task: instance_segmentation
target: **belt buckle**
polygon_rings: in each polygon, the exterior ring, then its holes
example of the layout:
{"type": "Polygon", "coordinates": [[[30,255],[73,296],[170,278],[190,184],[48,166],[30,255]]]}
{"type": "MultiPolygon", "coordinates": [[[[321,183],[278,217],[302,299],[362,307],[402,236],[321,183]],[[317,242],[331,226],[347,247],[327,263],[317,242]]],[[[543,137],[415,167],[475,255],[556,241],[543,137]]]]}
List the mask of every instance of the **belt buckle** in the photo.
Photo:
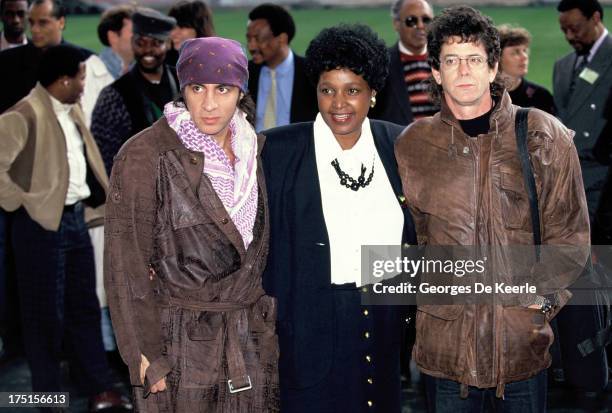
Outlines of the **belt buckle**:
{"type": "Polygon", "coordinates": [[[241,387],[235,388],[232,383],[232,380],[230,379],[227,380],[228,385],[230,394],[238,393],[244,391],[248,390],[252,388],[252,383],[249,375],[246,376],[246,377],[248,381],[247,385],[241,387]]]}

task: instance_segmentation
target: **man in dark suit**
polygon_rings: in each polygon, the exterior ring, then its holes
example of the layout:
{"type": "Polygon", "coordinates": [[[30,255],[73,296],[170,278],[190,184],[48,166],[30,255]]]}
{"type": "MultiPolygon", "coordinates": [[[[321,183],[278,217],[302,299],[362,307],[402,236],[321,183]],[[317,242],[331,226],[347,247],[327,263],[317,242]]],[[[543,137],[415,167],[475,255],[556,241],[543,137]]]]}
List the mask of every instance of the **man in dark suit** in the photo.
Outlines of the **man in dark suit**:
{"type": "MultiPolygon", "coordinates": [[[[28,16],[32,38],[31,42],[23,46],[10,49],[0,52],[0,87],[2,91],[0,95],[0,114],[6,110],[28,94],[36,84],[38,67],[43,51],[49,47],[64,43],[61,36],[65,26],[65,19],[66,11],[60,0],[34,0],[30,7],[28,16]]],[[[81,49],[85,59],[93,53],[85,49],[81,49]]]]}
{"type": "Polygon", "coordinates": [[[608,167],[597,162],[593,154],[593,148],[606,122],[602,112],[612,83],[612,38],[603,24],[603,9],[597,0],[563,0],[558,5],[560,26],[567,40],[575,51],[563,57],[555,63],[553,75],[553,94],[559,117],[568,128],[573,129],[576,133],[574,140],[577,148],[581,164],[591,222],[598,204],[608,167]]]}
{"type": "Polygon", "coordinates": [[[293,53],[289,45],[295,34],[295,24],[290,14],[280,6],[269,4],[262,4],[253,9],[249,14],[249,20],[247,28],[247,46],[252,57],[249,63],[249,75],[248,89],[256,104],[256,131],[297,122],[314,121],[317,111],[316,89],[307,79],[304,69],[304,58],[293,53]]]}
{"type": "MultiPolygon", "coordinates": [[[[603,8],[597,0],[561,0],[557,7],[561,29],[574,51],[555,62],[553,74],[553,94],[558,116],[567,127],[575,131],[574,141],[580,161],[591,227],[591,240],[593,244],[605,243],[601,236],[602,228],[595,216],[602,199],[602,193],[609,167],[599,162],[594,153],[595,144],[606,124],[604,106],[612,84],[612,38],[603,24],[603,8]]],[[[597,338],[604,335],[611,325],[605,322],[605,309],[600,306],[584,306],[572,305],[562,309],[557,318],[561,355],[566,381],[579,390],[598,391],[606,387],[608,375],[606,356],[602,345],[597,338]],[[577,349],[577,344],[589,341],[593,344],[590,353],[584,357],[577,349]]]]}
{"type": "Polygon", "coordinates": [[[428,24],[433,20],[433,7],[425,0],[394,0],[391,9],[391,14],[394,28],[399,37],[398,42],[388,49],[390,55],[389,74],[385,85],[377,96],[377,103],[368,115],[372,118],[386,120],[401,125],[406,126],[414,120],[435,114],[439,110],[439,106],[433,102],[428,93],[428,81],[431,75],[431,69],[427,59],[427,44],[426,31],[428,24]]]}

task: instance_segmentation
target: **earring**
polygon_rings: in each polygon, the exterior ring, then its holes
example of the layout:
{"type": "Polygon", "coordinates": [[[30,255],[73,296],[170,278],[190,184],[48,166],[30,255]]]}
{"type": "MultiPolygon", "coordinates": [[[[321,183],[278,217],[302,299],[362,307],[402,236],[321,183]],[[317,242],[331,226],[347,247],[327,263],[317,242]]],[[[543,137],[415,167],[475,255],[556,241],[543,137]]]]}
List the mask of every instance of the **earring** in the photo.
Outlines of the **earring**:
{"type": "Polygon", "coordinates": [[[64,80],[63,83],[64,86],[68,86],[69,82],[66,80],[64,80]]]}
{"type": "Polygon", "coordinates": [[[376,98],[373,94],[373,96],[371,96],[370,103],[370,108],[374,108],[376,104],[376,98]]]}

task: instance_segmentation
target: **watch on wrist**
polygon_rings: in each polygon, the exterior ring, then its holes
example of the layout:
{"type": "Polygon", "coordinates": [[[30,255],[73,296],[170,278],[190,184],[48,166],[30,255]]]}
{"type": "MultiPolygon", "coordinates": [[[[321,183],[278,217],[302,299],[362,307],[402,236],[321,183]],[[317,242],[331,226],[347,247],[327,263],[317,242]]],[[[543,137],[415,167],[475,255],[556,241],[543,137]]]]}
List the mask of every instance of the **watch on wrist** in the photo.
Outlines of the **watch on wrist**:
{"type": "Polygon", "coordinates": [[[536,295],[534,299],[534,304],[538,305],[540,309],[541,312],[545,314],[551,311],[553,306],[552,302],[549,298],[542,296],[536,295]]]}

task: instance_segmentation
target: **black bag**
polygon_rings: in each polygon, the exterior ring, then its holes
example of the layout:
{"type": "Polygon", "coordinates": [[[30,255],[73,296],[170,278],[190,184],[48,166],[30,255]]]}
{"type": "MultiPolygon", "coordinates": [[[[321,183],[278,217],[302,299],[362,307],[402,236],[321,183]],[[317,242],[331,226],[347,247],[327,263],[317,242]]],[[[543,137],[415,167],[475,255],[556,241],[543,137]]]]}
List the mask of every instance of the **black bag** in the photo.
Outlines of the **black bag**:
{"type": "MultiPolygon", "coordinates": [[[[601,391],[608,385],[608,368],[605,347],[610,340],[610,317],[608,317],[609,305],[602,299],[595,296],[597,292],[593,291],[593,302],[600,302],[602,305],[571,305],[571,300],[559,313],[555,318],[557,329],[554,340],[559,343],[557,349],[564,372],[565,381],[574,387],[588,391],[601,391]]],[[[515,122],[517,145],[530,206],[534,243],[537,246],[541,245],[541,227],[538,201],[535,180],[527,146],[527,122],[529,109],[522,108],[517,111],[515,122]]],[[[593,267],[588,264],[585,271],[593,271],[593,267]]]]}

